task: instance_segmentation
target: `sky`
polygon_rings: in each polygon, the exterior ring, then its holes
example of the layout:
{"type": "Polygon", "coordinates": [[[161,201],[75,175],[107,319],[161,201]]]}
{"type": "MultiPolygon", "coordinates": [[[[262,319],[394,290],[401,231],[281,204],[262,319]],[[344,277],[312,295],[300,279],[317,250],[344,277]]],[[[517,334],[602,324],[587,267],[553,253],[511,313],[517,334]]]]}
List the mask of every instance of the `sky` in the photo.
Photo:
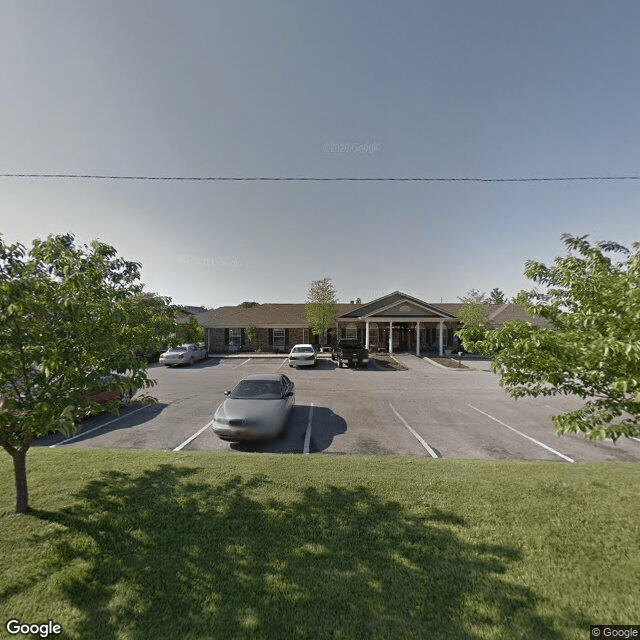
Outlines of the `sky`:
{"type": "MultiPolygon", "coordinates": [[[[640,175],[640,4],[636,0],[460,1],[332,1],[300,0],[70,1],[0,0],[0,173],[109,175],[163,177],[341,177],[506,178],[640,175]]],[[[535,285],[522,274],[527,259],[549,263],[565,252],[560,234],[588,235],[591,240],[613,240],[629,247],[640,238],[640,181],[450,182],[160,181],[0,177],[0,230],[5,241],[30,245],[33,239],[70,231],[82,245],[96,239],[114,246],[122,257],[141,263],[144,286],[181,304],[211,308],[244,302],[304,302],[312,280],[332,279],[339,302],[369,301],[398,289],[429,302],[456,302],[472,288],[486,292],[499,287],[508,297],[535,285]]]]}

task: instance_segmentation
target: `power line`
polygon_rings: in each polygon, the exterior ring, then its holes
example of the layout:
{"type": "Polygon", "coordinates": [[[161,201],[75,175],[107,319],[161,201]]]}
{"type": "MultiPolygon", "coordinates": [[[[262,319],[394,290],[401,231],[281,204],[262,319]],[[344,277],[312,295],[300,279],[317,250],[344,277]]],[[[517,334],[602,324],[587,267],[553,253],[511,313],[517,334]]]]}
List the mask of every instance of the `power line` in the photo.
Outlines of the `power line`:
{"type": "Polygon", "coordinates": [[[146,176],[124,175],[105,175],[60,173],[56,174],[44,173],[1,173],[0,178],[65,179],[88,180],[189,181],[287,181],[328,182],[333,181],[374,182],[392,181],[403,182],[465,182],[488,183],[532,182],[602,181],[640,180],[640,176],[635,175],[623,176],[581,176],[559,177],[521,177],[499,178],[463,177],[301,177],[294,177],[222,176],[215,177],[209,176],[202,177],[194,176],[146,176]]]}

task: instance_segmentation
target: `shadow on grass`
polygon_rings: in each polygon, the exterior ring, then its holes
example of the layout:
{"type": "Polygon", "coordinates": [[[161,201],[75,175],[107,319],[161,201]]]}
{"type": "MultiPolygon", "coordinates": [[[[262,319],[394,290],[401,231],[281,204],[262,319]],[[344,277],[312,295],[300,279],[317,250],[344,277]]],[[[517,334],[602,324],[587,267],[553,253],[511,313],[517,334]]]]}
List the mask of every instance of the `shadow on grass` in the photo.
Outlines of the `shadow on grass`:
{"type": "Polygon", "coordinates": [[[65,627],[65,637],[110,639],[283,638],[462,638],[499,637],[560,639],[556,626],[537,611],[540,604],[531,590],[510,583],[502,576],[507,566],[521,557],[516,547],[466,543],[458,535],[468,526],[460,516],[436,510],[420,517],[396,502],[384,500],[368,489],[329,486],[322,489],[303,486],[289,498],[264,477],[234,478],[217,484],[190,481],[194,470],[165,464],[138,477],[114,471],[87,485],[75,506],[57,512],[33,511],[33,516],[65,527],[41,539],[52,546],[52,566],[59,570],[78,565],[59,586],[65,599],[80,612],[81,620],[73,629],[65,627]]]}

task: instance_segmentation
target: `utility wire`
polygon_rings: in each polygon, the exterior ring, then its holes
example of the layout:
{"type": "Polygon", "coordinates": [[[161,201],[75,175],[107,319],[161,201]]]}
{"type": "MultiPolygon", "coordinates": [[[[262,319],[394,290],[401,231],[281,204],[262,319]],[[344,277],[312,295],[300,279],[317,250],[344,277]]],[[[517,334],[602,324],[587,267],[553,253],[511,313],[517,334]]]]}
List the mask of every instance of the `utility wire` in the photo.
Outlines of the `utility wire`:
{"type": "Polygon", "coordinates": [[[40,173],[1,173],[0,178],[64,179],[93,180],[125,180],[170,181],[306,181],[311,182],[346,181],[361,182],[368,181],[429,182],[465,182],[488,183],[525,182],[597,181],[607,181],[640,180],[640,176],[636,175],[622,176],[588,176],[566,177],[533,177],[491,178],[469,177],[325,177],[258,177],[254,176],[234,177],[227,177],[167,176],[100,175],[64,173],[60,174],[40,173]]]}

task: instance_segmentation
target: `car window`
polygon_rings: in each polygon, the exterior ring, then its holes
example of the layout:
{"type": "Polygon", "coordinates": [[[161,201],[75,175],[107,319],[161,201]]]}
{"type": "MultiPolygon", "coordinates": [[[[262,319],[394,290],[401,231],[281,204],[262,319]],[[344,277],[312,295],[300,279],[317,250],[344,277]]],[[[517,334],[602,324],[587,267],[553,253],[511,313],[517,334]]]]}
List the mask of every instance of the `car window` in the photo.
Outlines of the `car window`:
{"type": "Polygon", "coordinates": [[[283,391],[282,382],[279,380],[241,380],[231,393],[229,398],[236,399],[278,399],[282,397],[283,391]]]}
{"type": "Polygon", "coordinates": [[[171,352],[184,352],[188,349],[186,347],[182,346],[178,346],[170,349],[168,350],[171,352]]]}

